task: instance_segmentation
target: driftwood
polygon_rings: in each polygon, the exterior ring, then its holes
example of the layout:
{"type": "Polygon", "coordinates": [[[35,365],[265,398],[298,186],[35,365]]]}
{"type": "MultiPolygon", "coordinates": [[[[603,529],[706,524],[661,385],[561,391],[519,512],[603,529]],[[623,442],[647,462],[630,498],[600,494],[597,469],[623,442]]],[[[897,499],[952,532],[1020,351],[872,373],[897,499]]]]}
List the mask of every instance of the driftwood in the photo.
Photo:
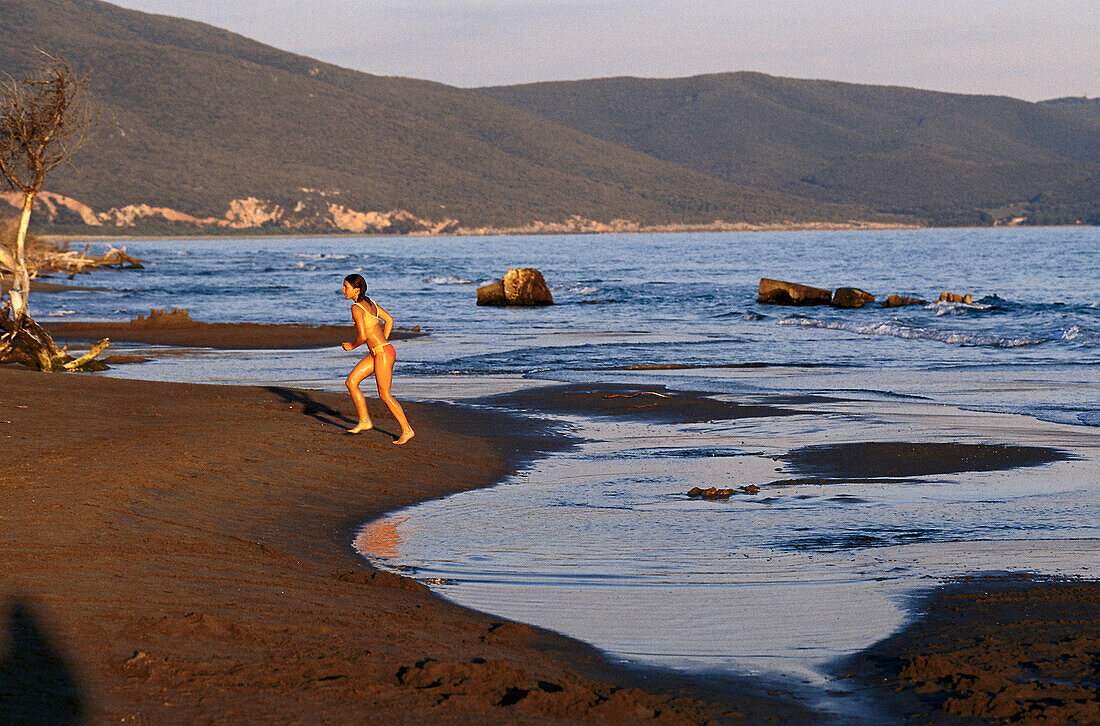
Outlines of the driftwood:
{"type": "MultiPolygon", "coordinates": [[[[109,339],[106,338],[93,345],[89,351],[78,358],[74,359],[62,364],[62,368],[69,371],[78,370],[85,370],[85,367],[91,364],[98,355],[109,346],[109,339]]],[[[105,364],[99,363],[97,365],[106,368],[105,364]]]]}
{"type": "Polygon", "coordinates": [[[105,267],[123,269],[143,269],[143,261],[132,256],[127,253],[125,247],[118,249],[108,245],[108,251],[98,257],[88,257],[86,247],[84,252],[74,256],[70,253],[62,253],[46,260],[47,264],[52,265],[56,270],[69,272],[69,278],[72,279],[76,274],[87,273],[92,269],[105,267]]]}
{"type": "Polygon", "coordinates": [[[13,317],[11,303],[6,301],[0,309],[0,364],[15,363],[46,372],[61,371],[99,371],[108,368],[105,364],[94,359],[109,346],[109,339],[104,339],[94,344],[89,352],[74,359],[63,346],[59,349],[48,332],[28,316],[17,322],[13,317]]]}
{"type": "MultiPolygon", "coordinates": [[[[32,250],[26,259],[29,276],[32,280],[45,273],[66,273],[71,280],[75,275],[88,273],[96,268],[142,269],[144,261],[132,256],[126,252],[126,248],[117,249],[110,245],[104,254],[97,256],[88,255],[89,245],[83,251],[48,249],[36,251],[32,250]]],[[[7,250],[0,246],[0,277],[14,274],[17,268],[14,256],[7,250]]]]}

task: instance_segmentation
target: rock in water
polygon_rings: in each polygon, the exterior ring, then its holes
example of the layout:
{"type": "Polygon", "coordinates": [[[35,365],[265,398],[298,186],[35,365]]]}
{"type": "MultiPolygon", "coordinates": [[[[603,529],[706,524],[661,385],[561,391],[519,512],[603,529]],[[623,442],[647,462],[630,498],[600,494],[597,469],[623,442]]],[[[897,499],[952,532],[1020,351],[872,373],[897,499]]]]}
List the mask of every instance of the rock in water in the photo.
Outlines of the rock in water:
{"type": "Polygon", "coordinates": [[[552,295],[542,275],[537,269],[531,268],[508,269],[503,281],[504,295],[508,305],[517,305],[528,306],[553,304],[552,295]]]}
{"type": "Polygon", "coordinates": [[[894,293],[881,303],[881,307],[888,308],[915,305],[923,305],[928,304],[926,300],[901,296],[894,293]]]}
{"type": "Polygon", "coordinates": [[[836,308],[844,308],[849,309],[862,307],[866,304],[872,302],[876,299],[874,295],[860,289],[851,287],[840,287],[833,293],[831,305],[836,308]]]}
{"type": "Polygon", "coordinates": [[[939,302],[961,303],[970,304],[972,303],[972,298],[971,294],[961,295],[944,291],[939,297],[939,302]]]}
{"type": "Polygon", "coordinates": [[[733,491],[730,489],[720,489],[712,486],[707,489],[703,489],[699,487],[694,487],[687,493],[689,497],[696,498],[701,498],[709,500],[718,499],[729,499],[733,491]]]}
{"type": "Polygon", "coordinates": [[[482,306],[503,306],[508,304],[505,297],[503,281],[496,281],[477,288],[477,305],[482,306]]]}
{"type": "Polygon", "coordinates": [[[832,291],[804,285],[765,278],[761,278],[759,286],[758,302],[762,304],[797,305],[801,306],[820,305],[829,305],[832,298],[832,291]]]}

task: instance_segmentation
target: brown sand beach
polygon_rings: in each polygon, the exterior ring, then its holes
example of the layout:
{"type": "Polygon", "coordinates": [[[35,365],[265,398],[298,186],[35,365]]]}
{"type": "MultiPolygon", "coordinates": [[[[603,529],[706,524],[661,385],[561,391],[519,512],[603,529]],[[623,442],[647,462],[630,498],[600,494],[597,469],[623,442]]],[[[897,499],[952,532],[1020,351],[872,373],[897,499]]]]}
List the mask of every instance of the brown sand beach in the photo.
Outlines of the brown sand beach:
{"type": "MultiPolygon", "coordinates": [[[[0,641],[0,722],[138,722],[509,723],[808,723],[819,720],[797,695],[733,677],[694,678],[617,667],[587,646],[555,634],[457,607],[435,596],[417,582],[372,569],[350,547],[358,525],[385,511],[466,488],[490,485],[526,461],[570,443],[543,425],[505,413],[445,405],[409,404],[418,433],[414,447],[394,448],[385,432],[354,437],[343,434],[350,405],[342,395],[273,388],[217,387],[50,375],[0,368],[0,440],[7,455],[0,495],[0,550],[5,626],[0,641]]],[[[932,614],[849,664],[853,697],[868,700],[889,722],[998,723],[1012,714],[1024,723],[1082,723],[1100,718],[1094,675],[1100,647],[1096,584],[980,580],[949,587],[926,603],[932,614]]],[[[637,389],[615,387],[522,394],[523,409],[585,408],[598,415],[636,415],[642,398],[658,398],[664,419],[697,420],[769,413],[720,409],[702,395],[633,396],[637,389]]],[[[932,448],[921,453],[922,465],[944,470],[958,452],[932,448]]],[[[818,474],[832,465],[824,454],[815,460],[818,474]]]]}
{"type": "Polygon", "coordinates": [[[855,689],[868,689],[881,712],[912,723],[973,724],[1100,724],[1100,685],[1097,680],[1100,657],[1100,583],[1093,581],[1055,581],[1012,575],[966,579],[937,588],[919,602],[916,624],[838,665],[855,689]]]}
{"type": "MultiPolygon", "coordinates": [[[[342,342],[355,337],[351,325],[264,324],[256,323],[210,323],[192,320],[186,311],[174,311],[169,313],[138,318],[127,322],[73,322],[46,324],[46,328],[57,341],[95,341],[107,338],[114,342],[187,347],[199,347],[219,349],[252,349],[263,350],[337,346],[342,342]]],[[[422,335],[418,326],[414,328],[395,328],[389,337],[393,340],[404,340],[422,335]]]]}
{"type": "Polygon", "coordinates": [[[151,383],[82,376],[52,376],[6,367],[0,370],[0,442],[8,455],[0,488],[3,628],[0,644],[0,722],[138,722],[487,723],[559,722],[638,723],[804,722],[810,716],[803,705],[728,679],[699,682],[615,668],[591,648],[554,634],[450,605],[413,581],[371,569],[350,547],[357,527],[371,517],[419,500],[493,483],[527,458],[566,443],[530,423],[518,427],[513,417],[445,405],[409,405],[418,433],[415,446],[393,447],[387,434],[348,436],[346,396],[288,390],[151,383]]]}
{"type": "MultiPolygon", "coordinates": [[[[43,325],[59,343],[92,342],[108,338],[113,342],[184,347],[199,347],[219,349],[249,349],[266,350],[337,346],[354,333],[351,325],[270,324],[252,323],[211,323],[193,320],[186,310],[166,312],[157,311],[126,322],[81,322],[47,323],[43,325]]],[[[99,292],[101,288],[85,287],[36,279],[32,281],[32,291],[42,293],[81,292],[99,292]]],[[[394,327],[390,339],[401,340],[424,335],[418,326],[412,328],[394,327]]],[[[10,280],[0,279],[0,291],[6,292],[10,287],[10,280]]]]}

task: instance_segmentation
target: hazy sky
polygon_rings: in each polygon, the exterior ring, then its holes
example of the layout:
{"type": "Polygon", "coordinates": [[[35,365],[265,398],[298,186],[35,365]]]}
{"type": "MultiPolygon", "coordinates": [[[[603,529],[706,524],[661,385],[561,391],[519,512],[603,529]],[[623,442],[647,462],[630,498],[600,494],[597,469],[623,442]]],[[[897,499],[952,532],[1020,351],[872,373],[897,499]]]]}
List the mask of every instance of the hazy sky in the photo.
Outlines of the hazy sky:
{"type": "Polygon", "coordinates": [[[283,49],[366,72],[429,79],[460,86],[473,86],[614,76],[671,77],[752,69],[776,75],[898,85],[967,93],[1003,94],[1030,100],[1100,94],[1100,0],[796,0],[318,0],[114,0],[120,6],[207,22],[283,49]]]}

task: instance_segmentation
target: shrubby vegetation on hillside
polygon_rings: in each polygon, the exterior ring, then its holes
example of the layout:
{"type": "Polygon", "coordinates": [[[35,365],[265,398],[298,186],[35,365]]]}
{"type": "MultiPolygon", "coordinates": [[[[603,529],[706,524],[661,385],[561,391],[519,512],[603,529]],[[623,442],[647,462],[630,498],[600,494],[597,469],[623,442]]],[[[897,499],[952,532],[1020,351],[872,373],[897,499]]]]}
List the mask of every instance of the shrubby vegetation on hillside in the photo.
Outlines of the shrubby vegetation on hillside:
{"type": "MultiPolygon", "coordinates": [[[[604,222],[622,218],[646,224],[729,222],[761,223],[858,220],[960,223],[1004,222],[998,210],[1026,206],[1028,221],[1097,217],[1096,179],[1100,177],[1100,115],[1063,99],[1039,105],[1009,99],[781,78],[742,73],[667,80],[613,79],[467,90],[420,80],[368,75],[285,52],[200,23],[135,12],[94,0],[5,0],[0,20],[0,68],[17,77],[33,64],[35,47],[64,55],[92,78],[91,95],[112,121],[72,168],[56,170],[48,189],[88,204],[98,213],[140,203],[200,217],[224,217],[232,201],[253,198],[290,208],[322,198],[354,212],[405,210],[426,221],[459,220],[463,226],[513,226],[581,217],[604,222]]],[[[150,222],[168,233],[188,230],[190,223],[150,222]]],[[[59,217],[58,228],[79,229],[80,217],[59,217]]]]}
{"type": "Polygon", "coordinates": [[[855,203],[886,213],[914,215],[936,224],[993,224],[997,208],[1028,204],[1028,214],[1051,219],[1072,208],[1078,218],[1094,218],[1100,207],[1095,181],[1100,175],[1100,103],[1086,99],[1063,99],[1037,104],[1004,97],[959,95],[903,88],[781,78],[755,73],[730,73],[675,79],[616,78],[484,88],[481,93],[593,135],[724,180],[823,201],[855,203]]]}

